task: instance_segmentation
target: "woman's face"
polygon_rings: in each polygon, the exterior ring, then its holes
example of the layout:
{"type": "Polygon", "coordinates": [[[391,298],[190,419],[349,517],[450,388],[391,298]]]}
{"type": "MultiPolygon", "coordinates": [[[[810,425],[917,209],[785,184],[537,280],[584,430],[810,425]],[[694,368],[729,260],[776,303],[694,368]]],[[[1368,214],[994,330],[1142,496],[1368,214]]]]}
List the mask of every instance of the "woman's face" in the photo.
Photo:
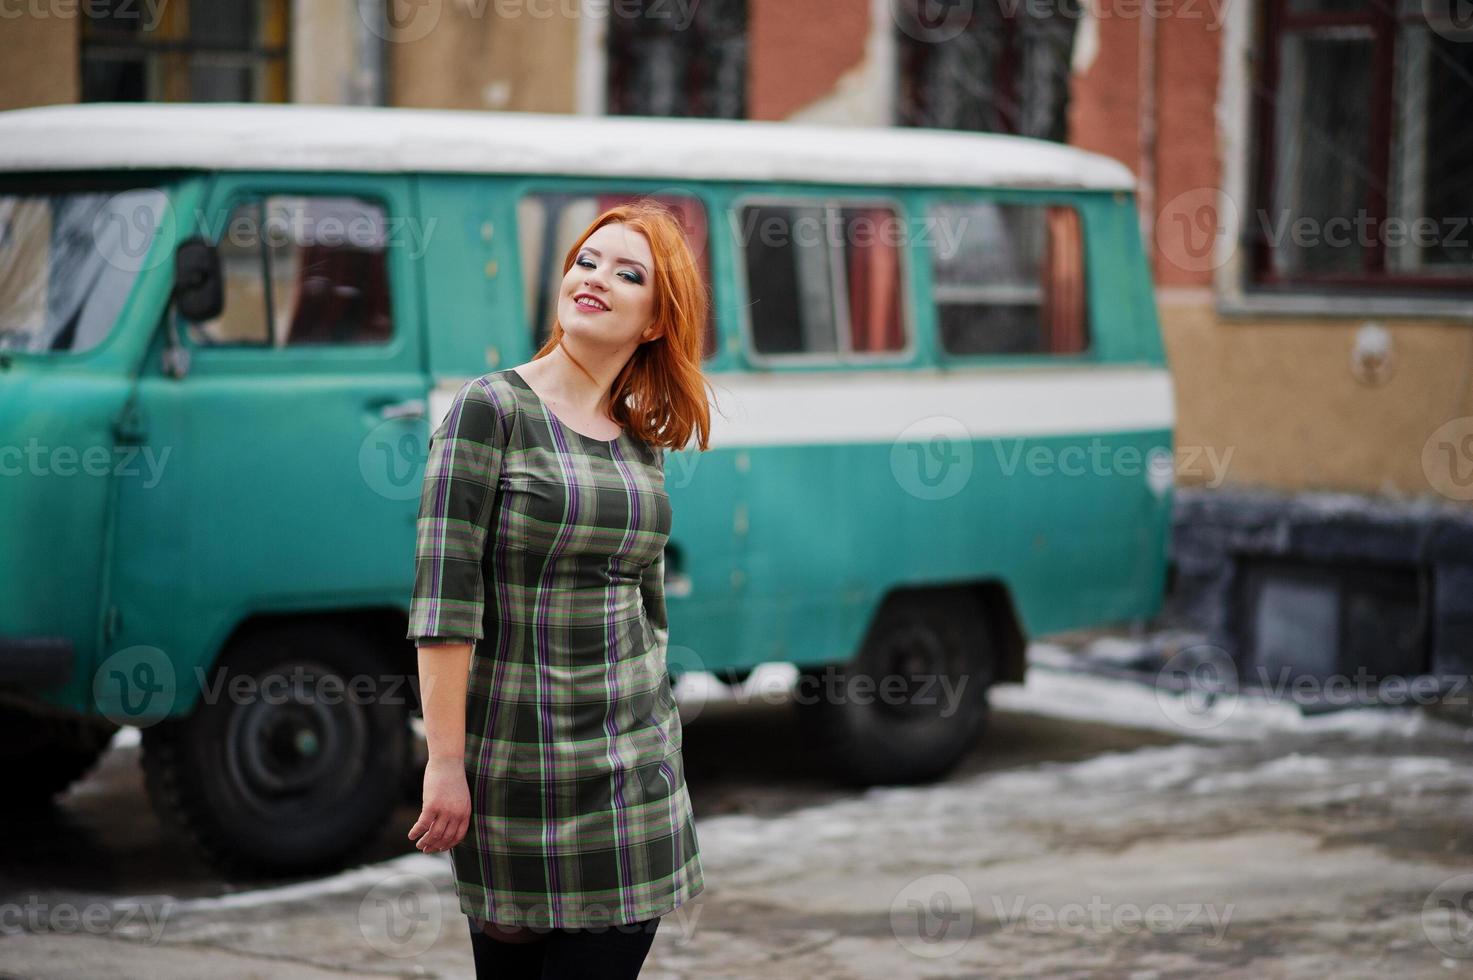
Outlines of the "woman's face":
{"type": "Polygon", "coordinates": [[[609,223],[595,230],[580,248],[563,280],[559,298],[557,315],[564,331],[582,341],[607,348],[635,346],[642,341],[654,338],[644,335],[654,321],[653,258],[648,240],[644,234],[621,223],[609,223]]]}

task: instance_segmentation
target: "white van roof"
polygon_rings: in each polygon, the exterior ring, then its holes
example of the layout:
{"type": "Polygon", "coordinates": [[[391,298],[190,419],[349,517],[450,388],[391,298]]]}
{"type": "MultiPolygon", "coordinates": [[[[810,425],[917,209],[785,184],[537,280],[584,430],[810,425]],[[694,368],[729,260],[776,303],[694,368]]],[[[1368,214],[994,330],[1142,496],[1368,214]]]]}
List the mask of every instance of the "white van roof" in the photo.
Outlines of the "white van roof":
{"type": "Polygon", "coordinates": [[[850,127],[762,121],[586,116],[502,112],[285,104],[89,103],[0,111],[0,171],[155,168],[556,174],[680,179],[753,180],[890,185],[1050,187],[1130,190],[1136,185],[1130,170],[1116,160],[1062,144],[1007,135],[915,128],[850,127]]]}

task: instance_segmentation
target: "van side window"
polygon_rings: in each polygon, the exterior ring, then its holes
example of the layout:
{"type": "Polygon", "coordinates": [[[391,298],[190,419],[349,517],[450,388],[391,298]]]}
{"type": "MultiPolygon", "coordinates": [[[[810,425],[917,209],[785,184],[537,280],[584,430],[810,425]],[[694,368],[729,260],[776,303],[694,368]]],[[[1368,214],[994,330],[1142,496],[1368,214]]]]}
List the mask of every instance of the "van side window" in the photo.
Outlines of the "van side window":
{"type": "Polygon", "coordinates": [[[568,248],[599,214],[612,207],[642,199],[650,199],[669,208],[679,220],[696,261],[710,301],[704,331],[703,360],[715,355],[717,347],[714,294],[712,293],[707,212],[702,201],[694,196],[677,194],[649,195],[634,193],[581,193],[537,192],[524,195],[518,202],[518,228],[524,298],[534,349],[539,349],[550,336],[552,322],[556,318],[558,294],[564,273],[563,264],[568,248]]]}
{"type": "Polygon", "coordinates": [[[745,263],[748,308],[753,351],[762,355],[821,354],[848,355],[896,352],[905,348],[899,249],[905,235],[899,216],[891,205],[780,204],[742,206],[738,230],[745,263]]]}
{"type": "Polygon", "coordinates": [[[218,241],[226,298],[220,318],[189,327],[192,339],[202,345],[259,345],[275,347],[372,344],[388,342],[392,335],[385,211],[378,203],[355,197],[301,196],[276,195],[240,203],[232,211],[218,241]]]}
{"type": "Polygon", "coordinates": [[[942,349],[949,354],[1075,354],[1088,348],[1088,317],[1082,227],[1078,211],[1068,206],[970,202],[933,205],[929,217],[939,233],[933,236],[934,297],[942,349]]]}

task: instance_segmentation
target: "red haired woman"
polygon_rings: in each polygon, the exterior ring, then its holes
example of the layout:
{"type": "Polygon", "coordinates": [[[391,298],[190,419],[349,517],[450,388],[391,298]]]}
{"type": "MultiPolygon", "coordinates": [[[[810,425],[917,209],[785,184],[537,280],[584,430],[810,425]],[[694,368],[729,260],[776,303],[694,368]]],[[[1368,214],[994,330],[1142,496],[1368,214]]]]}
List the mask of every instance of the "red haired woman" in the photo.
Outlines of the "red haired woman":
{"type": "Polygon", "coordinates": [[[664,486],[664,448],[683,449],[694,432],[705,451],[711,422],[699,363],[709,296],[683,233],[671,212],[648,200],[612,208],[599,216],[567,253],[550,338],[529,363],[480,376],[462,387],[432,437],[420,504],[409,637],[417,641],[429,759],[420,818],[408,834],[427,854],[449,850],[461,909],[468,916],[478,977],[637,977],[661,917],[701,892],[704,882],[681,754],[681,726],[667,671],[663,554],[673,517],[664,486]]]}

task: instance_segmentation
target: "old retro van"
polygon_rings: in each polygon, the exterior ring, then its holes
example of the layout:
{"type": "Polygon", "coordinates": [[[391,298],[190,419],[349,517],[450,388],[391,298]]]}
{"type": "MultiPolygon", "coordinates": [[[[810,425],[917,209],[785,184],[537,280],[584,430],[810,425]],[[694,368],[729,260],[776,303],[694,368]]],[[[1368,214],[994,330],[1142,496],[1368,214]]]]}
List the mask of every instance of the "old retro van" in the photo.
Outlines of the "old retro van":
{"type": "Polygon", "coordinates": [[[55,106],[0,113],[0,660],[7,800],[54,795],[87,770],[120,724],[140,728],[147,785],[160,813],[224,867],[297,872],[341,863],[378,831],[415,776],[415,654],[405,637],[415,519],[427,437],[463,380],[526,361],[545,338],[564,249],[601,208],[631,197],[657,197],[680,215],[713,295],[704,362],[716,393],[711,450],[670,452],[665,470],[676,517],[667,557],[672,669],[739,679],[761,662],[794,664],[801,730],[827,747],[836,777],[863,784],[936,779],[981,737],[989,685],[1022,680],[1026,636],[1150,615],[1162,599],[1171,494],[1173,405],[1129,172],[1116,162],[1062,145],[1005,136],[921,130],[848,130],[784,124],[293,106],[165,104],[55,106]]]}

